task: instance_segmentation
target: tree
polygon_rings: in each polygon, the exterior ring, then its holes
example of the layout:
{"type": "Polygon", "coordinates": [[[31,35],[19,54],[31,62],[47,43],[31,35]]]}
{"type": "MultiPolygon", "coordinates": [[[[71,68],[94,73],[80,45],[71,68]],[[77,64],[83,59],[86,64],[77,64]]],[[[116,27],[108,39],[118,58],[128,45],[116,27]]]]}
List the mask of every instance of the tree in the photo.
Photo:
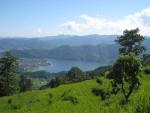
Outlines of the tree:
{"type": "Polygon", "coordinates": [[[49,81],[49,86],[52,88],[58,87],[61,83],[60,79],[58,78],[60,77],[55,77],[57,78],[51,79],[50,83],[49,81]]]}
{"type": "Polygon", "coordinates": [[[144,36],[140,35],[139,33],[139,29],[138,28],[130,30],[126,30],[122,33],[124,34],[119,37],[118,38],[116,41],[118,43],[123,47],[119,49],[120,53],[121,54],[125,54],[125,55],[130,53],[131,52],[136,54],[134,55],[138,55],[145,51],[145,47],[141,45],[142,41],[145,39],[144,36]]]}
{"type": "Polygon", "coordinates": [[[22,76],[21,74],[19,83],[20,91],[21,92],[23,92],[28,91],[32,89],[32,83],[31,79],[30,79],[23,75],[22,76]]]}
{"type": "Polygon", "coordinates": [[[82,79],[83,75],[82,69],[81,71],[80,68],[76,67],[72,67],[68,72],[67,75],[66,75],[70,82],[71,81],[75,81],[81,79],[82,79]]]}
{"type": "Polygon", "coordinates": [[[45,89],[50,87],[51,88],[55,88],[59,86],[62,82],[60,78],[58,77],[54,78],[53,78],[49,81],[51,82],[49,82],[45,85],[40,87],[39,89],[45,89]]]}
{"type": "Polygon", "coordinates": [[[118,91],[118,89],[122,89],[121,90],[124,96],[126,101],[128,101],[128,100],[130,96],[136,87],[137,89],[140,84],[139,79],[140,72],[142,67],[141,62],[134,54],[130,53],[129,55],[123,55],[118,58],[116,62],[113,66],[112,73],[110,74],[113,74],[113,86],[112,84],[113,88],[113,92],[118,91]]]}
{"type": "Polygon", "coordinates": [[[14,56],[9,52],[5,52],[4,54],[5,55],[1,57],[0,60],[0,96],[5,96],[13,94],[15,91],[16,93],[17,87],[16,73],[17,65],[18,67],[17,58],[14,56]]]}

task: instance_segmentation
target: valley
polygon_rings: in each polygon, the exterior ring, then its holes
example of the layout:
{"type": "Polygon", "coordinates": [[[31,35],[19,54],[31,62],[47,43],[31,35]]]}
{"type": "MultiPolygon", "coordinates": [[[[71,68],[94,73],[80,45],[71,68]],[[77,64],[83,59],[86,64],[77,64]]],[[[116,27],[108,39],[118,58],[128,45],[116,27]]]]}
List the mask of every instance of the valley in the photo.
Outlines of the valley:
{"type": "Polygon", "coordinates": [[[0,113],[150,113],[150,29],[150,0],[65,0],[0,0],[0,113]]]}

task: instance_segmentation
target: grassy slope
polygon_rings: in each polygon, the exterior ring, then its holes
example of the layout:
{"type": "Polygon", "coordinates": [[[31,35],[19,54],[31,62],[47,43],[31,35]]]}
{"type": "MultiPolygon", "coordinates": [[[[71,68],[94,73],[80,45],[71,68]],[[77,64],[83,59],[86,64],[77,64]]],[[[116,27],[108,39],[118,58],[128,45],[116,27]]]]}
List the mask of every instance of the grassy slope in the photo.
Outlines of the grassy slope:
{"type": "MultiPolygon", "coordinates": [[[[108,99],[104,101],[103,102],[99,96],[94,96],[91,91],[93,87],[109,88],[109,90],[111,89],[111,85],[109,81],[103,78],[103,85],[100,85],[95,82],[95,80],[88,80],[83,82],[72,84],[67,85],[63,85],[57,88],[44,90],[38,91],[28,92],[7,97],[4,97],[0,98],[0,113],[136,113],[135,109],[139,103],[140,105],[139,99],[141,96],[144,97],[150,96],[150,92],[149,88],[150,84],[150,75],[144,75],[142,78],[142,84],[139,90],[132,95],[128,104],[123,106],[119,104],[119,103],[123,97],[122,94],[113,95],[108,99]],[[63,101],[61,95],[67,91],[71,91],[67,94],[75,97],[78,99],[79,103],[74,105],[74,104],[69,101],[63,101]],[[52,93],[53,97],[52,100],[52,104],[48,104],[48,93],[52,93]],[[12,99],[12,103],[8,105],[8,99],[12,99]]],[[[145,112],[140,112],[143,113],[145,112]]]]}

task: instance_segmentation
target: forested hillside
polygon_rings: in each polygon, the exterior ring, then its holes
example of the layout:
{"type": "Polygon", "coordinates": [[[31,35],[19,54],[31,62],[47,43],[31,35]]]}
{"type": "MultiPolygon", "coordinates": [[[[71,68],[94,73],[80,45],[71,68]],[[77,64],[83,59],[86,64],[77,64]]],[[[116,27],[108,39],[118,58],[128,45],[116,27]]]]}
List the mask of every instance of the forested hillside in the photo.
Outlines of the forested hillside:
{"type": "Polygon", "coordinates": [[[62,60],[76,60],[89,61],[102,62],[106,61],[108,63],[112,63],[114,61],[118,54],[118,46],[113,44],[108,44],[110,45],[98,45],[96,46],[92,45],[74,46],[63,46],[50,50],[33,49],[27,50],[11,50],[12,53],[18,57],[35,58],[50,58],[62,60]]]}
{"type": "MultiPolygon", "coordinates": [[[[24,38],[16,39],[18,38],[12,39],[0,39],[0,45],[1,55],[3,50],[11,50],[13,54],[17,56],[17,57],[34,58],[50,58],[62,60],[73,60],[92,61],[106,63],[112,64],[118,55],[119,44],[118,46],[116,42],[115,44],[115,40],[117,36],[113,35],[99,35],[79,36],[67,36],[59,35],[61,36],[48,37],[38,38],[28,39],[24,38]]],[[[146,48],[147,51],[145,52],[150,53],[150,46],[149,48],[150,39],[147,37],[143,43],[146,48]]]]}

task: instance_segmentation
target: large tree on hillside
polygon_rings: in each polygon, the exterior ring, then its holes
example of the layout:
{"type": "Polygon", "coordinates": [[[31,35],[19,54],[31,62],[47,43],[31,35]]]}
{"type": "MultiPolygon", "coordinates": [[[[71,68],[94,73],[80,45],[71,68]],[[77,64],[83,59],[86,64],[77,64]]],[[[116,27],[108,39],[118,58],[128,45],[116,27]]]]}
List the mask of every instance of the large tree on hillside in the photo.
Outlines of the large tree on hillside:
{"type": "Polygon", "coordinates": [[[4,96],[14,94],[12,93],[16,92],[17,87],[16,74],[16,69],[18,64],[17,61],[16,57],[14,56],[9,52],[5,52],[4,57],[3,55],[0,59],[0,96],[4,96]]]}
{"type": "Polygon", "coordinates": [[[130,53],[129,55],[122,55],[118,58],[116,62],[113,66],[113,69],[111,74],[113,74],[113,80],[112,84],[114,93],[116,91],[118,91],[118,89],[122,89],[121,90],[124,96],[126,101],[128,101],[128,99],[134,90],[135,89],[139,87],[140,81],[139,83],[139,78],[140,72],[142,67],[141,62],[135,55],[130,53]]]}
{"type": "Polygon", "coordinates": [[[144,41],[144,37],[143,36],[139,34],[139,30],[137,27],[136,29],[128,30],[126,30],[124,31],[122,36],[118,37],[119,38],[115,41],[118,42],[121,46],[121,48],[119,50],[121,55],[119,57],[116,62],[113,66],[112,72],[110,74],[113,79],[112,83],[113,89],[113,93],[116,93],[121,89],[122,92],[127,102],[130,96],[136,87],[137,88],[139,85],[139,78],[140,72],[142,67],[140,59],[137,56],[141,54],[145,49],[145,47],[141,45],[142,41],[144,41]]]}
{"type": "Polygon", "coordinates": [[[124,34],[119,37],[118,38],[116,41],[118,43],[122,46],[119,50],[120,52],[120,54],[125,54],[125,55],[130,53],[131,52],[136,54],[134,55],[138,55],[145,51],[145,47],[141,45],[142,41],[145,39],[144,36],[140,35],[139,33],[139,29],[137,28],[135,29],[130,30],[126,30],[122,33],[124,34]]]}

